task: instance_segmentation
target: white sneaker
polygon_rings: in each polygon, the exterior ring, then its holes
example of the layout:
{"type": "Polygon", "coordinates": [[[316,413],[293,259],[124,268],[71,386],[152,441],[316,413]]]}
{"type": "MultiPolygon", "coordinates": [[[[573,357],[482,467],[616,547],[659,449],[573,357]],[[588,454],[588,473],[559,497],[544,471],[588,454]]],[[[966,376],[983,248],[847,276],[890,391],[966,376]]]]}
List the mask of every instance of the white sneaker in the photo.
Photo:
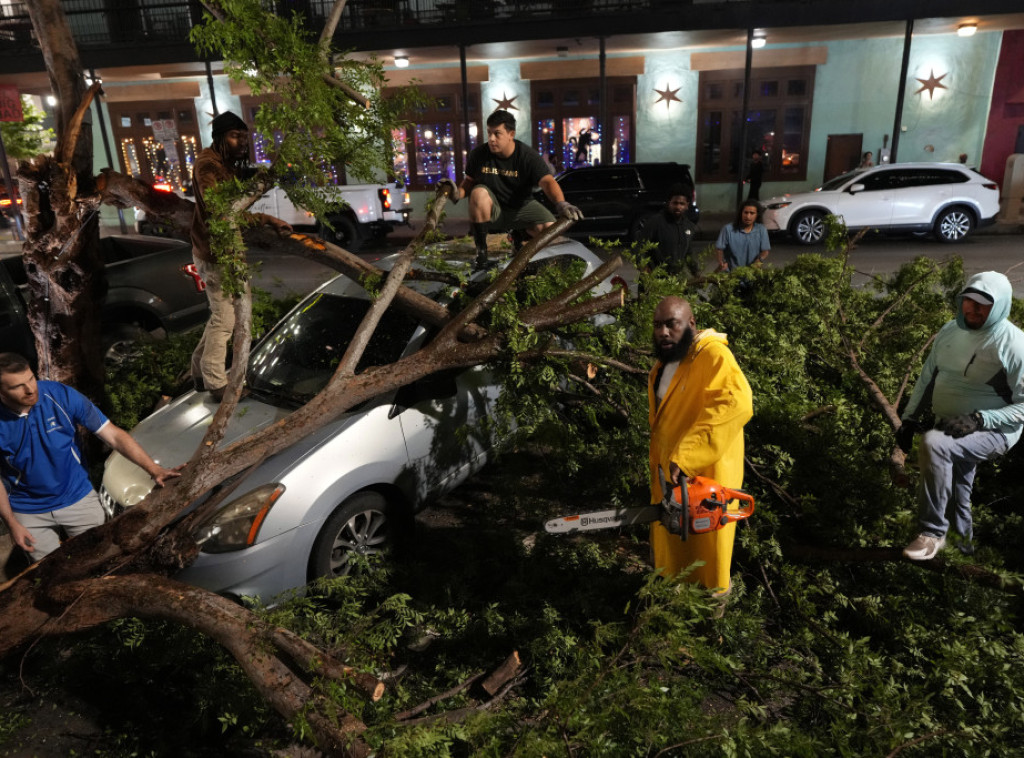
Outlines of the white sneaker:
{"type": "Polygon", "coordinates": [[[945,546],[946,542],[945,537],[935,537],[925,534],[920,534],[917,538],[908,545],[903,551],[903,555],[910,560],[920,561],[929,560],[935,557],[938,552],[945,546]]]}

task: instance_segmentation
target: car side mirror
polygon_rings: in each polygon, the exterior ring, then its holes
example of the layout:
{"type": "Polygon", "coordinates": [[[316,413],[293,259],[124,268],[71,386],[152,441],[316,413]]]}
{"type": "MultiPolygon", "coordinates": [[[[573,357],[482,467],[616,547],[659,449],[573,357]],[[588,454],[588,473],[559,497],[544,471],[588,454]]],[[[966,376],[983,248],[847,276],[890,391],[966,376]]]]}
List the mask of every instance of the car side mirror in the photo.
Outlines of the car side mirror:
{"type": "Polygon", "coordinates": [[[862,183],[855,183],[848,188],[848,193],[853,194],[864,191],[866,186],[862,183]]]}

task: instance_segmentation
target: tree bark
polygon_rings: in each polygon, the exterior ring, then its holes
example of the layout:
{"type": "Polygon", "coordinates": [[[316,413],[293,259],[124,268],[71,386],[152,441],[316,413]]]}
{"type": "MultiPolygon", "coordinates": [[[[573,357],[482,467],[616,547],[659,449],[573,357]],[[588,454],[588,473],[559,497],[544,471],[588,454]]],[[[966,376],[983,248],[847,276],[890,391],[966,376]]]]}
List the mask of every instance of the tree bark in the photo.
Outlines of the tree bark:
{"type": "Polygon", "coordinates": [[[83,116],[97,87],[88,92],[78,51],[59,0],[36,0],[26,5],[50,78],[52,92],[57,96],[57,146],[53,156],[19,164],[19,184],[26,221],[26,240],[23,250],[31,300],[27,317],[35,335],[40,376],[72,384],[92,398],[103,395],[103,367],[100,346],[100,304],[105,293],[106,282],[98,249],[99,233],[92,167],[92,129],[83,116]]]}

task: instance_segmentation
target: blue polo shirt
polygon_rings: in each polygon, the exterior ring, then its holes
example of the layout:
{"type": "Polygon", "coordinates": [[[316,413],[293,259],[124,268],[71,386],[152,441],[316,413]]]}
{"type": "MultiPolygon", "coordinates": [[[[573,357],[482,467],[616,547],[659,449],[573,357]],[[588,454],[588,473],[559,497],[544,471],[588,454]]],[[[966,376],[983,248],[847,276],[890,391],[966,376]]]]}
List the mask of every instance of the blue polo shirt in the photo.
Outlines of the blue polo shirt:
{"type": "Polygon", "coordinates": [[[748,234],[737,228],[731,223],[722,228],[715,244],[716,248],[724,251],[724,258],[730,271],[737,268],[751,265],[757,258],[761,251],[771,250],[768,233],[765,226],[760,223],[755,223],[753,228],[748,234]]]}
{"type": "Polygon", "coordinates": [[[45,513],[77,503],[92,490],[75,438],[76,425],[81,425],[95,434],[109,421],[92,402],[71,387],[52,381],[38,381],[38,401],[23,417],[0,403],[0,471],[13,511],[20,513],[45,513]]]}

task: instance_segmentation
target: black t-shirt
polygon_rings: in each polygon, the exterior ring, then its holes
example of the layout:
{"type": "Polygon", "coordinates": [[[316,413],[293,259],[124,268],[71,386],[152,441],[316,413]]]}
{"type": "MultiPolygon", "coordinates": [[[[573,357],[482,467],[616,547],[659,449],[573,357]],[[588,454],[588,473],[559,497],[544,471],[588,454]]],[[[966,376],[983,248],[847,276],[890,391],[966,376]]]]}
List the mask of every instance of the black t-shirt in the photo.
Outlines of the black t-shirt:
{"type": "Polygon", "coordinates": [[[515,139],[515,150],[510,157],[504,158],[492,152],[486,143],[474,148],[468,158],[465,173],[474,183],[486,186],[493,192],[501,207],[517,209],[521,207],[532,198],[533,189],[545,175],[551,174],[549,167],[535,150],[515,139]]]}

